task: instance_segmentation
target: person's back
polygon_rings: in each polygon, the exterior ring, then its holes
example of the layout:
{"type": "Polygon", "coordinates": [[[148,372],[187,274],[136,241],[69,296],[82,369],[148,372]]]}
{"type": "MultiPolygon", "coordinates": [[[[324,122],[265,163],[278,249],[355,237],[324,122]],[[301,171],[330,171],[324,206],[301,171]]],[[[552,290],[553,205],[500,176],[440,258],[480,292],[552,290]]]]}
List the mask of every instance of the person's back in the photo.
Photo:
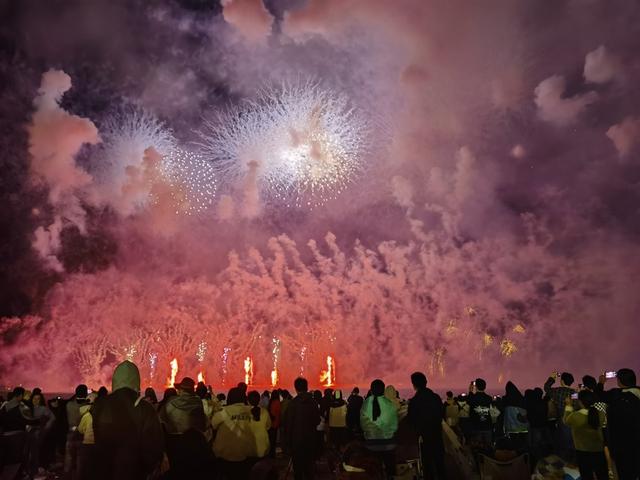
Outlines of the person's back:
{"type": "Polygon", "coordinates": [[[346,421],[348,428],[352,431],[360,431],[360,412],[364,401],[363,397],[359,395],[359,390],[356,386],[352,392],[348,399],[347,404],[347,410],[346,421]]]}
{"type": "Polygon", "coordinates": [[[213,446],[213,450],[217,457],[229,462],[242,462],[253,454],[255,447],[255,442],[251,427],[251,422],[252,418],[250,408],[241,401],[234,398],[234,394],[230,392],[228,400],[229,404],[222,408],[219,412],[215,413],[211,421],[213,428],[217,431],[213,446]]]}
{"type": "Polygon", "coordinates": [[[179,392],[178,396],[172,397],[165,405],[161,414],[162,419],[168,434],[182,434],[192,429],[202,433],[206,432],[207,426],[207,419],[204,410],[202,400],[193,391],[193,381],[186,376],[177,387],[179,392]]]}
{"type": "Polygon", "coordinates": [[[492,422],[490,412],[490,408],[493,401],[492,397],[485,393],[486,383],[481,379],[477,379],[474,384],[467,397],[467,402],[469,406],[469,410],[470,428],[474,431],[491,431],[492,427],[492,422]]]}
{"type": "Polygon", "coordinates": [[[269,434],[269,430],[272,426],[272,421],[269,412],[266,408],[260,406],[261,398],[259,392],[255,391],[250,391],[247,396],[251,411],[252,418],[250,424],[251,430],[254,436],[255,450],[250,456],[260,458],[264,457],[269,453],[271,445],[269,434]]]}
{"type": "Polygon", "coordinates": [[[139,399],[140,381],[138,369],[132,362],[124,361],[116,368],[113,375],[113,386],[111,395],[97,399],[91,411],[93,419],[93,427],[96,449],[95,479],[120,480],[144,478],[155,468],[162,458],[163,446],[162,429],[154,407],[148,403],[139,399]]]}

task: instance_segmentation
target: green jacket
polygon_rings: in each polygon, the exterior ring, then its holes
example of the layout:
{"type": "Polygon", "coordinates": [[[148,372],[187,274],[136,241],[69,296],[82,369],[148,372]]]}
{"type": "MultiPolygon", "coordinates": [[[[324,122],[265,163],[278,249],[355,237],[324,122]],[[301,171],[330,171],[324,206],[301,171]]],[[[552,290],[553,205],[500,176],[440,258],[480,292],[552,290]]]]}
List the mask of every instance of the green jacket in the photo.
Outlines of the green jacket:
{"type": "Polygon", "coordinates": [[[365,400],[360,413],[360,423],[366,440],[387,440],[393,438],[398,428],[398,416],[396,407],[390,400],[383,396],[378,397],[381,413],[379,417],[374,421],[372,418],[373,402],[374,397],[371,395],[365,400]]]}
{"type": "Polygon", "coordinates": [[[575,412],[572,407],[565,407],[563,422],[572,429],[571,430],[575,448],[577,451],[590,452],[600,452],[604,450],[602,427],[604,423],[604,413],[599,410],[598,413],[600,420],[600,425],[596,430],[588,424],[588,409],[582,409],[575,412]]]}

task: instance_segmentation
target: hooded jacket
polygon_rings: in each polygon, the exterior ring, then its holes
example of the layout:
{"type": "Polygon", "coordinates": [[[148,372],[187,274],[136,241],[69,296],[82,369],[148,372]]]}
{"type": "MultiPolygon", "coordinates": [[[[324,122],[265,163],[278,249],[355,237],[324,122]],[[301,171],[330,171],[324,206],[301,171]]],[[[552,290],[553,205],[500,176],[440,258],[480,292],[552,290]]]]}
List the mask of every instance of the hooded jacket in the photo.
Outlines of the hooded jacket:
{"type": "Polygon", "coordinates": [[[172,398],[163,406],[160,416],[162,422],[165,426],[166,432],[170,434],[182,434],[191,429],[204,433],[207,428],[207,420],[202,401],[195,393],[180,392],[179,395],[172,398]]]}
{"type": "Polygon", "coordinates": [[[396,408],[390,400],[383,396],[377,397],[380,408],[380,415],[373,421],[373,405],[375,396],[371,394],[364,402],[360,415],[360,423],[366,440],[392,440],[398,428],[398,416],[396,408]]]}
{"type": "Polygon", "coordinates": [[[96,448],[94,478],[101,480],[136,480],[144,478],[158,465],[162,457],[164,443],[162,429],[157,415],[153,406],[139,398],[140,380],[138,369],[133,363],[126,361],[116,367],[112,381],[113,393],[105,397],[97,399],[91,411],[96,448]]]}
{"type": "Polygon", "coordinates": [[[253,433],[251,424],[252,418],[250,407],[242,403],[237,403],[225,406],[212,417],[212,427],[217,431],[213,446],[213,450],[216,456],[224,460],[236,462],[244,460],[251,456],[255,455],[256,447],[256,441],[253,433]]]}
{"type": "Polygon", "coordinates": [[[347,405],[342,396],[341,390],[336,390],[334,393],[334,400],[331,402],[329,412],[329,424],[330,428],[345,428],[346,426],[347,405]]]}

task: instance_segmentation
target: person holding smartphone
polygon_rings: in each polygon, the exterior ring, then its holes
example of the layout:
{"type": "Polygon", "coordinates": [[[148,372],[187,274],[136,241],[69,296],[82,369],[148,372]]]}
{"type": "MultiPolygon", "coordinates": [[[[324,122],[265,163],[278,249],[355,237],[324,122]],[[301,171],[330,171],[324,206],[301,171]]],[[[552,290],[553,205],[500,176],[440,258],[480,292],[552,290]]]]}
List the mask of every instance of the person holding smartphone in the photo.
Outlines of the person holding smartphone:
{"type": "Polygon", "coordinates": [[[604,450],[604,439],[602,429],[604,422],[604,414],[595,408],[596,396],[588,390],[583,390],[573,394],[565,399],[563,423],[570,428],[575,448],[576,456],[581,478],[587,479],[608,480],[608,468],[604,450]]]}
{"type": "Polygon", "coordinates": [[[575,455],[571,432],[567,426],[562,422],[563,414],[563,408],[567,399],[575,392],[572,386],[574,382],[574,378],[572,374],[568,372],[558,373],[560,372],[553,372],[544,384],[544,392],[550,400],[549,405],[549,420],[553,420],[555,425],[555,430],[553,434],[554,451],[562,458],[567,461],[573,461],[575,455]],[[560,380],[560,387],[553,386],[559,376],[560,380]]]}

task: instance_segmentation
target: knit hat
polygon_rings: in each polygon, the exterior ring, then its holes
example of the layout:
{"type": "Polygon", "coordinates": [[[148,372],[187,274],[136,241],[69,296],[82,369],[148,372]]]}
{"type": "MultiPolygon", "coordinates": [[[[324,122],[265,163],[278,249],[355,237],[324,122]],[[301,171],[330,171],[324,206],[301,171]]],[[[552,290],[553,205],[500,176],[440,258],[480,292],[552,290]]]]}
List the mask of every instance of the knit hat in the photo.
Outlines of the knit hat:
{"type": "Polygon", "coordinates": [[[124,388],[130,388],[136,392],[140,392],[140,376],[138,368],[135,364],[127,360],[125,360],[115,368],[112,379],[112,391],[114,392],[119,389],[124,388]]]}

